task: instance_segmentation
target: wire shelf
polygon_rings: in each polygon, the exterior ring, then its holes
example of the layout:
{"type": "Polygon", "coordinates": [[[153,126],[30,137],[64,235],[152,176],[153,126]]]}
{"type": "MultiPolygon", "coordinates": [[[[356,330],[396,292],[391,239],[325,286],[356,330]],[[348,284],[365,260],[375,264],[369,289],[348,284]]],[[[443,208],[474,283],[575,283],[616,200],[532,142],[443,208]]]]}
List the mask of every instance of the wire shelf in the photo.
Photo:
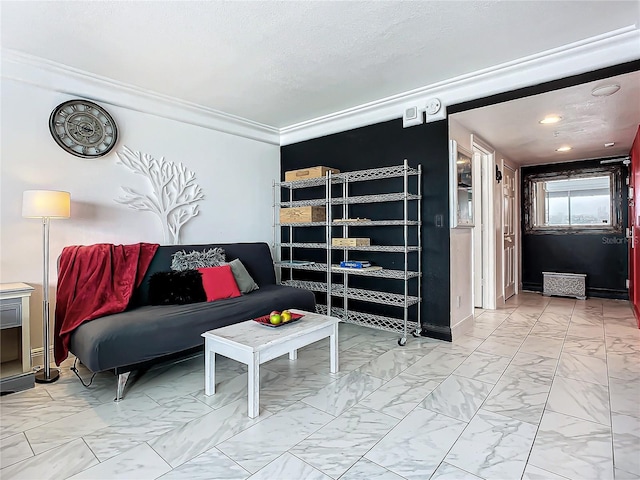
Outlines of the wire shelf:
{"type": "MultiPolygon", "coordinates": [[[[347,288],[346,292],[349,299],[402,307],[405,306],[405,298],[403,294],[395,294],[387,292],[353,288],[347,288]]],[[[323,282],[318,282],[295,280],[290,280],[282,282],[283,285],[324,293],[327,293],[327,284],[323,282]]],[[[343,296],[345,292],[344,286],[340,285],[332,284],[332,295],[339,296],[343,296]]],[[[420,302],[420,298],[413,296],[407,296],[407,307],[420,302]]]]}
{"type": "Polygon", "coordinates": [[[353,268],[342,268],[338,266],[332,266],[331,271],[333,273],[342,273],[350,275],[356,275],[374,277],[382,278],[399,279],[397,280],[408,279],[418,277],[422,274],[418,272],[412,271],[406,271],[406,277],[404,270],[394,270],[390,269],[372,270],[353,268]]]}
{"type": "MultiPolygon", "coordinates": [[[[411,329],[419,330],[419,320],[410,321],[404,319],[409,313],[408,308],[415,305],[415,318],[421,318],[421,300],[419,292],[414,296],[398,293],[349,287],[348,276],[372,277],[404,281],[417,280],[417,293],[421,286],[421,256],[417,257],[416,271],[409,271],[408,253],[422,252],[421,230],[415,228],[409,231],[407,227],[422,227],[421,203],[413,204],[410,208],[407,202],[423,200],[421,184],[422,167],[412,168],[405,159],[402,165],[331,174],[319,178],[275,183],[275,187],[291,190],[287,200],[278,202],[278,191],[274,188],[274,205],[282,207],[326,207],[328,216],[325,222],[280,223],[277,210],[274,211],[274,244],[284,252],[288,249],[308,249],[325,250],[328,256],[324,263],[312,262],[289,263],[285,260],[276,263],[277,267],[290,269],[288,279],[281,284],[327,294],[326,303],[331,305],[334,298],[340,305],[339,296],[345,300],[341,308],[330,307],[329,314],[340,317],[347,322],[403,334],[398,343],[403,346],[411,329]],[[332,244],[332,238],[356,236],[347,234],[352,227],[374,227],[379,226],[395,226],[404,227],[404,242],[396,234],[396,245],[341,246],[332,244]],[[340,267],[332,256],[344,258],[347,251],[404,253],[403,270],[387,269],[378,267],[361,269],[340,267]],[[353,212],[349,206],[357,204],[368,205],[385,202],[403,202],[403,219],[361,220],[348,218],[353,212]],[[398,191],[398,182],[390,183],[394,190],[383,193],[351,196],[350,183],[391,178],[402,178],[403,187],[398,191]],[[350,310],[350,301],[390,306],[403,310],[402,319],[350,310]],[[292,227],[324,227],[324,237],[317,235],[310,237],[311,242],[299,242],[290,234],[282,244],[282,227],[289,227],[292,234],[292,227]],[[320,187],[325,187],[322,197],[303,200],[294,199],[293,189],[316,187],[318,196],[320,187]],[[305,275],[292,270],[323,272],[327,275],[316,275],[315,281],[294,279],[305,275]],[[340,217],[344,216],[348,221],[332,220],[331,214],[339,211],[330,206],[342,206],[340,217]],[[338,191],[330,185],[344,185],[338,198],[331,196],[338,191]],[[407,234],[411,237],[413,245],[398,245],[397,243],[408,243],[407,234]],[[417,181],[409,181],[408,176],[417,176],[417,181]],[[344,251],[343,257],[335,251],[344,251]]],[[[318,304],[315,309],[319,313],[327,314],[327,306],[318,304]]],[[[374,288],[385,288],[388,282],[372,282],[374,288]]],[[[398,268],[397,263],[389,263],[394,266],[398,268]]],[[[401,291],[400,287],[391,290],[401,291]]],[[[373,206],[371,212],[376,211],[373,206]]]]}
{"type": "MultiPolygon", "coordinates": [[[[351,182],[391,178],[404,176],[405,169],[403,165],[396,165],[394,166],[386,167],[362,170],[351,172],[345,172],[338,174],[332,175],[332,179],[351,182]]],[[[418,170],[411,167],[407,167],[407,174],[410,176],[414,176],[419,174],[418,170]]]]}
{"type": "Polygon", "coordinates": [[[326,263],[320,263],[298,264],[292,264],[285,261],[274,262],[276,266],[282,268],[289,268],[299,270],[322,271],[327,271],[326,263]]]}
{"type": "MultiPolygon", "coordinates": [[[[373,245],[368,246],[330,246],[334,250],[349,250],[362,251],[385,252],[405,252],[405,246],[373,245]]],[[[327,243],[281,243],[282,247],[302,248],[327,249],[327,243]]],[[[420,247],[414,246],[407,246],[407,252],[417,252],[421,251],[420,247]]]]}
{"type": "Polygon", "coordinates": [[[403,220],[376,220],[344,222],[334,220],[332,223],[332,227],[349,226],[349,227],[366,226],[421,226],[421,221],[403,220]]]}
{"type": "Polygon", "coordinates": [[[326,199],[323,198],[319,199],[302,200],[290,201],[282,201],[280,204],[281,207],[286,208],[292,208],[306,206],[323,206],[327,204],[326,199]]]}
{"type": "MultiPolygon", "coordinates": [[[[275,186],[284,188],[293,189],[305,188],[317,186],[324,186],[326,182],[326,177],[325,176],[321,177],[301,180],[289,181],[276,182],[275,186]]],[[[332,176],[332,183],[341,183],[340,181],[336,180],[332,176]]]]}
{"type": "MultiPolygon", "coordinates": [[[[404,334],[405,325],[403,319],[388,317],[350,310],[346,312],[343,308],[332,307],[331,311],[331,315],[340,318],[346,322],[396,333],[404,334]]],[[[407,332],[416,331],[420,328],[417,321],[408,320],[406,326],[407,332]]]]}
{"type": "MultiPolygon", "coordinates": [[[[352,268],[341,268],[338,266],[332,266],[331,273],[342,273],[352,275],[357,275],[382,278],[398,279],[400,280],[405,279],[405,271],[403,270],[384,269],[378,270],[371,270],[352,268]]],[[[326,271],[327,267],[326,263],[294,264],[287,263],[286,261],[275,262],[275,265],[281,268],[289,268],[299,270],[326,271]]],[[[406,271],[406,279],[414,278],[422,275],[418,272],[412,271],[406,271]]]]}
{"type": "Polygon", "coordinates": [[[280,223],[276,223],[276,226],[285,227],[324,227],[326,226],[326,222],[304,222],[299,223],[288,223],[284,224],[280,223]]]}
{"type": "MultiPolygon", "coordinates": [[[[355,172],[347,172],[331,175],[331,179],[332,183],[336,183],[366,181],[398,177],[404,176],[404,165],[396,165],[396,166],[377,168],[357,171],[355,172]]],[[[324,186],[326,182],[326,177],[319,177],[319,178],[291,181],[276,182],[275,185],[283,188],[294,189],[318,186],[324,186]]],[[[419,175],[419,171],[415,168],[407,167],[407,174],[411,176],[419,175]]]]}
{"type": "Polygon", "coordinates": [[[305,248],[309,248],[326,249],[328,244],[324,243],[295,243],[297,242],[290,243],[286,243],[286,242],[279,245],[282,247],[305,248]]]}
{"type": "Polygon", "coordinates": [[[327,289],[327,284],[323,282],[316,282],[300,280],[288,280],[280,282],[283,285],[288,286],[296,288],[304,289],[317,292],[326,293],[327,289]]]}
{"type": "MultiPolygon", "coordinates": [[[[347,288],[347,295],[349,299],[357,300],[394,306],[401,307],[405,307],[405,296],[402,294],[397,294],[386,292],[352,288],[347,288]]],[[[421,298],[408,295],[406,298],[408,307],[419,302],[421,298]]],[[[332,294],[340,296],[344,295],[344,289],[341,285],[340,288],[332,288],[332,294]]]]}
{"type": "MultiPolygon", "coordinates": [[[[348,275],[361,275],[365,277],[392,278],[399,280],[405,280],[405,270],[392,270],[384,267],[382,270],[368,270],[361,268],[341,268],[338,266],[331,266],[331,273],[344,273],[348,275]]],[[[304,265],[292,264],[284,260],[280,262],[276,262],[276,266],[283,268],[291,268],[295,270],[310,270],[318,272],[327,272],[327,263],[312,263],[304,265]]],[[[406,275],[406,279],[415,278],[421,276],[420,273],[407,270],[406,275]]]]}
{"type": "MultiPolygon", "coordinates": [[[[422,222],[418,221],[390,220],[378,220],[374,221],[370,220],[366,221],[340,222],[334,220],[331,224],[332,227],[339,227],[346,226],[350,227],[369,226],[420,226],[422,222]]],[[[328,224],[325,222],[308,222],[302,223],[288,223],[284,224],[280,223],[276,223],[276,226],[287,227],[324,227],[328,224]]]]}
{"type": "MultiPolygon", "coordinates": [[[[331,198],[330,205],[361,204],[378,203],[385,202],[400,201],[405,199],[405,193],[388,193],[386,194],[381,194],[345,197],[331,198]]],[[[286,202],[288,201],[281,202],[281,206],[287,208],[307,206],[319,206],[326,205],[326,201],[323,197],[322,199],[300,200],[286,202]]],[[[406,194],[407,200],[420,200],[422,195],[412,194],[406,194]]]]}
{"type": "Polygon", "coordinates": [[[404,200],[405,196],[409,200],[420,200],[422,195],[399,193],[389,193],[387,194],[366,195],[360,196],[355,196],[343,198],[336,198],[332,199],[331,204],[338,205],[350,204],[375,203],[398,201],[404,200]]]}

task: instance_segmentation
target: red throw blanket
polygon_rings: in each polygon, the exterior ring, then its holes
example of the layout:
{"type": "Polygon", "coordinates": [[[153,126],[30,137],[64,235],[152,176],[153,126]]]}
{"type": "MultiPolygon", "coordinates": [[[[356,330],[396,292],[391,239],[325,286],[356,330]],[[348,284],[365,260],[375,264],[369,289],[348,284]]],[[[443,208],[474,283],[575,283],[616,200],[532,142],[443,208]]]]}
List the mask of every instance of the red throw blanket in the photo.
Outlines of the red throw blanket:
{"type": "Polygon", "coordinates": [[[55,315],[54,342],[54,356],[57,366],[67,358],[71,332],[84,322],[103,316],[124,311],[127,306],[135,288],[139,286],[159,245],[155,244],[141,243],[132,245],[99,244],[87,246],[73,246],[65,247],[60,255],[55,315]]]}

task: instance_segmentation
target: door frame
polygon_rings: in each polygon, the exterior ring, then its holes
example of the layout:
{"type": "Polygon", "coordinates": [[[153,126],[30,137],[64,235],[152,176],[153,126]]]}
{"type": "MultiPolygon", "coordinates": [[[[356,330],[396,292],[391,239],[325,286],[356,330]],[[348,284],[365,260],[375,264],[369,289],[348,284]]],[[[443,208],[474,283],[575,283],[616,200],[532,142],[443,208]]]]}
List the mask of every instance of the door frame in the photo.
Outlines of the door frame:
{"type": "Polygon", "coordinates": [[[484,303],[483,288],[483,278],[484,272],[483,267],[484,263],[483,256],[483,230],[486,220],[483,216],[482,201],[482,195],[483,187],[482,178],[484,177],[482,163],[482,155],[477,151],[472,151],[472,173],[474,204],[474,225],[472,233],[472,246],[473,271],[472,286],[474,308],[483,308],[484,303]]]}
{"type": "Polygon", "coordinates": [[[480,158],[480,166],[482,170],[481,181],[481,193],[480,197],[482,217],[482,277],[483,281],[482,296],[482,309],[496,309],[497,304],[496,297],[496,245],[494,208],[495,204],[495,185],[493,172],[495,168],[495,149],[472,133],[471,140],[472,153],[475,161],[477,153],[480,158]]]}

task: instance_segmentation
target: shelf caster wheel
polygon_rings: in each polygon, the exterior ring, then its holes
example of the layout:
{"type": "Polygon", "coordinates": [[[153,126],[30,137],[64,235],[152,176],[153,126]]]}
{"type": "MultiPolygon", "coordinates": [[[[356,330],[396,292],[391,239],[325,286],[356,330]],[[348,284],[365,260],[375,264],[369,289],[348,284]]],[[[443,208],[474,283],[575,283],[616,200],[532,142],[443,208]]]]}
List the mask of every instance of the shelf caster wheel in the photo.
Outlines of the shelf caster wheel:
{"type": "Polygon", "coordinates": [[[405,346],[407,341],[406,337],[403,337],[398,340],[398,345],[401,346],[405,346]]]}
{"type": "Polygon", "coordinates": [[[415,330],[412,332],[412,336],[416,338],[418,338],[422,335],[420,335],[420,331],[419,330],[415,330]]]}

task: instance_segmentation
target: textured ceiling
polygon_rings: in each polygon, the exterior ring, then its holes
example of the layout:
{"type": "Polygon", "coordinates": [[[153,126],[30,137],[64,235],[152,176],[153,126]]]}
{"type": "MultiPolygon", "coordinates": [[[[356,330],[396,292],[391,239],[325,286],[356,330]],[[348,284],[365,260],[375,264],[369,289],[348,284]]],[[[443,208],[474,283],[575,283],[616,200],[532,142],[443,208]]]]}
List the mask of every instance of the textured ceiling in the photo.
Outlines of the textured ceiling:
{"type": "Polygon", "coordinates": [[[482,138],[508,159],[520,165],[560,162],[628,154],[640,122],[640,71],[593,82],[455,114],[448,117],[482,138]],[[606,97],[595,97],[590,94],[594,87],[618,83],[622,87],[616,94],[606,97]],[[563,119],[556,124],[542,125],[538,122],[548,115],[559,115],[563,119]],[[563,153],[554,151],[565,144],[571,146],[572,150],[563,153]],[[615,142],[613,147],[604,147],[607,142],[615,142]]]}
{"type": "Polygon", "coordinates": [[[637,1],[365,1],[161,2],[135,2],[1,1],[1,46],[47,59],[122,82],[280,128],[560,46],[640,22],[637,1]]]}

